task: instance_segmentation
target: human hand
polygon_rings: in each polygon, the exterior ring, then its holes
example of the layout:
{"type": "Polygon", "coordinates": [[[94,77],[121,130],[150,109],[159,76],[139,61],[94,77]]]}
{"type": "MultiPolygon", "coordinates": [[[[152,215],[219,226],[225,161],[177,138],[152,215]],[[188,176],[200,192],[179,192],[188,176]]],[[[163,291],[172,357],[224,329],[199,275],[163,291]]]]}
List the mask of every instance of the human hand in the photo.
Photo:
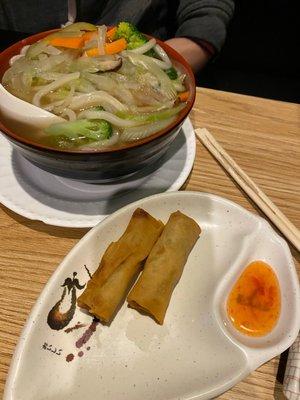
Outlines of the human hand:
{"type": "Polygon", "coordinates": [[[167,44],[174,49],[183,56],[190,65],[192,69],[195,74],[204,68],[204,67],[212,56],[213,52],[213,48],[208,44],[203,45],[199,44],[192,40],[188,38],[182,37],[172,38],[166,41],[167,44]]]}

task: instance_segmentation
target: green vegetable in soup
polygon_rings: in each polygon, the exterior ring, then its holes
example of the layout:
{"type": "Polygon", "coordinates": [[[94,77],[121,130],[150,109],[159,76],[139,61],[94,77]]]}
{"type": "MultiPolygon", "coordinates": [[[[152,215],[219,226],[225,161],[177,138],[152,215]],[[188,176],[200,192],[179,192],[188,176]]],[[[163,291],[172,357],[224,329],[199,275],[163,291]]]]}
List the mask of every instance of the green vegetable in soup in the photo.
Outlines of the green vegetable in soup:
{"type": "Polygon", "coordinates": [[[151,57],[158,58],[156,53],[154,49],[153,48],[151,49],[144,54],[148,56],[151,57]]]}
{"type": "Polygon", "coordinates": [[[92,143],[98,143],[100,142],[96,140],[92,140],[84,137],[74,138],[68,137],[61,135],[57,135],[59,136],[49,136],[45,138],[42,139],[41,142],[46,145],[51,147],[65,149],[75,149],[75,150],[81,146],[88,145],[92,143]]]}
{"type": "Polygon", "coordinates": [[[46,101],[51,102],[62,100],[63,100],[69,95],[70,91],[70,87],[68,86],[63,86],[48,94],[44,97],[44,100],[48,100],[46,101]]]}
{"type": "Polygon", "coordinates": [[[138,121],[148,123],[159,121],[172,117],[172,116],[177,114],[187,105],[184,103],[170,109],[168,109],[152,113],[138,114],[131,114],[127,112],[121,111],[117,112],[116,115],[121,118],[129,120],[138,121]]]}
{"type": "Polygon", "coordinates": [[[127,47],[132,49],[133,48],[138,47],[146,42],[146,41],[143,36],[137,29],[134,25],[128,22],[120,22],[117,26],[117,28],[114,39],[118,39],[123,38],[127,41],[128,46],[127,47]],[[130,47],[138,40],[139,40],[139,45],[134,47],[130,47]]]}
{"type": "Polygon", "coordinates": [[[177,72],[174,67],[171,67],[165,71],[168,76],[171,80],[175,80],[179,77],[178,76],[177,72]]]}
{"type": "Polygon", "coordinates": [[[48,127],[44,129],[45,133],[55,136],[64,136],[70,138],[86,138],[94,140],[100,140],[109,139],[112,135],[112,125],[108,122],[104,120],[98,119],[91,120],[87,119],[79,119],[79,120],[67,122],[53,124],[48,127]]]}
{"type": "Polygon", "coordinates": [[[132,24],[128,22],[120,22],[117,27],[117,30],[115,34],[115,38],[114,39],[124,38],[127,42],[127,49],[131,50],[139,47],[143,45],[148,41],[146,37],[132,24]]]}
{"type": "Polygon", "coordinates": [[[34,76],[32,79],[32,86],[38,86],[45,85],[49,82],[47,80],[41,77],[34,76]]]}

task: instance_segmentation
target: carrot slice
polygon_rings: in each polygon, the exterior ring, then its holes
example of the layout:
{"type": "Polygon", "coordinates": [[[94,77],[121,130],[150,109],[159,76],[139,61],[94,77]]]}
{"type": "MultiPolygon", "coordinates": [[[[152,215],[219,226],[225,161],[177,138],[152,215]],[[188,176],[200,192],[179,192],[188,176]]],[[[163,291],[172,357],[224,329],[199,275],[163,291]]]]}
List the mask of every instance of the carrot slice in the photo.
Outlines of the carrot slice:
{"type": "Polygon", "coordinates": [[[50,39],[49,38],[49,43],[53,46],[57,47],[61,47],[77,49],[82,47],[83,43],[83,38],[81,37],[54,37],[50,39]]]}
{"type": "Polygon", "coordinates": [[[88,31],[90,32],[85,32],[82,37],[84,41],[85,42],[90,41],[92,39],[96,39],[97,37],[97,31],[88,31]]]}
{"type": "Polygon", "coordinates": [[[85,55],[89,56],[90,57],[95,57],[99,55],[99,49],[97,48],[93,48],[89,49],[85,51],[85,55]]]}
{"type": "MultiPolygon", "coordinates": [[[[127,43],[125,39],[123,38],[121,38],[117,40],[110,43],[106,43],[105,46],[105,53],[108,54],[115,54],[120,52],[126,49],[127,45],[127,43]]],[[[90,57],[94,57],[99,55],[99,51],[98,48],[93,48],[86,51],[86,55],[90,57]]]]}
{"type": "Polygon", "coordinates": [[[117,30],[117,27],[114,27],[108,30],[106,35],[108,40],[112,41],[114,37],[117,30]]]}
{"type": "Polygon", "coordinates": [[[189,91],[184,91],[186,92],[182,92],[178,94],[178,97],[181,102],[183,102],[187,101],[187,100],[189,96],[189,91]]]}
{"type": "Polygon", "coordinates": [[[110,43],[106,43],[105,46],[105,53],[108,54],[115,54],[120,52],[126,49],[127,47],[127,43],[125,39],[124,38],[120,38],[120,39],[114,41],[110,43]]]}
{"type": "MultiPolygon", "coordinates": [[[[96,39],[97,37],[97,32],[95,31],[88,31],[90,32],[85,32],[83,36],[84,42],[90,41],[92,39],[96,39]]],[[[107,41],[112,41],[116,32],[117,28],[118,27],[114,27],[107,31],[106,36],[106,38],[109,40],[107,41]]]]}

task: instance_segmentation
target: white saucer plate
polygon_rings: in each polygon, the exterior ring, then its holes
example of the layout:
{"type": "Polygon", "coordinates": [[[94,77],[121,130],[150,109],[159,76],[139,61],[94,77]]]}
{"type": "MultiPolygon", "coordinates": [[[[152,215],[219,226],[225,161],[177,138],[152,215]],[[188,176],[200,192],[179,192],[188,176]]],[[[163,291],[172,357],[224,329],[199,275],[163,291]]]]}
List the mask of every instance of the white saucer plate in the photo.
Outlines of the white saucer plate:
{"type": "MultiPolygon", "coordinates": [[[[107,218],[87,233],[64,259],[47,284],[33,309],[17,345],[7,381],[4,400],[90,400],[98,398],[102,400],[181,400],[210,399],[222,393],[244,378],[252,371],[289,347],[297,336],[300,322],[299,285],[292,257],[286,242],[280,238],[266,221],[232,202],[210,194],[191,192],[175,192],[151,196],[124,207],[107,218]],[[47,323],[47,314],[62,296],[64,283],[71,282],[77,295],[89,278],[88,270],[92,273],[96,270],[101,256],[109,244],[122,234],[133,212],[138,206],[166,222],[170,214],[178,209],[196,220],[202,228],[202,233],[190,255],[181,278],[174,291],[163,326],[161,326],[124,304],[109,327],[93,321],[92,317],[77,307],[73,317],[66,329],[52,330],[47,323]],[[227,317],[225,303],[232,286],[244,268],[253,260],[263,260],[272,266],[280,282],[282,307],[279,321],[271,333],[259,338],[243,336],[234,329],[227,317]]],[[[66,298],[72,294],[66,291],[66,298]]]]}
{"type": "Polygon", "coordinates": [[[121,182],[102,184],[86,183],[60,177],[45,171],[33,165],[15,150],[13,150],[5,137],[0,134],[0,202],[8,208],[17,213],[30,219],[42,221],[47,224],[59,226],[80,228],[94,226],[108,215],[125,205],[144,197],[161,192],[179,190],[189,175],[194,162],[196,147],[193,126],[188,118],[183,125],[182,130],[176,138],[163,158],[150,168],[145,169],[121,182]]]}

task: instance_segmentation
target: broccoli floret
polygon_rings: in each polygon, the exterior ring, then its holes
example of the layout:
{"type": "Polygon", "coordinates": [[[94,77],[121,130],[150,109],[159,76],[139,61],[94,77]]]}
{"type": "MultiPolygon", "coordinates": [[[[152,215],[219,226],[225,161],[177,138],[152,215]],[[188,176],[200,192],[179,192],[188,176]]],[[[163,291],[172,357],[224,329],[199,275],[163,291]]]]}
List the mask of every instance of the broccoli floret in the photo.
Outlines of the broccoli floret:
{"type": "Polygon", "coordinates": [[[115,39],[118,39],[122,37],[126,39],[127,42],[129,42],[130,36],[134,35],[137,31],[138,32],[136,27],[132,24],[128,22],[120,22],[117,27],[117,30],[115,35],[115,39]]]}
{"type": "MultiPolygon", "coordinates": [[[[127,42],[127,49],[134,49],[139,47],[145,44],[148,40],[145,35],[138,30],[134,25],[128,22],[120,22],[117,27],[117,30],[115,34],[114,39],[124,38],[127,42]]],[[[156,53],[155,53],[154,49],[150,49],[149,51],[145,53],[148,56],[153,57],[157,57],[156,53]]]]}
{"type": "Polygon", "coordinates": [[[142,33],[138,32],[130,36],[129,43],[128,41],[127,47],[130,51],[130,49],[134,49],[140,47],[145,44],[148,40],[146,38],[142,33]]]}
{"type": "Polygon", "coordinates": [[[120,22],[117,27],[117,30],[115,35],[115,39],[124,38],[127,42],[127,47],[130,51],[130,49],[134,49],[139,47],[146,43],[148,41],[146,37],[132,24],[128,22],[120,22]]]}
{"type": "Polygon", "coordinates": [[[179,77],[178,76],[177,72],[174,67],[171,67],[165,71],[168,76],[171,80],[175,80],[179,77]]]}
{"type": "Polygon", "coordinates": [[[46,128],[44,131],[50,135],[57,136],[64,136],[68,138],[75,138],[84,137],[93,140],[101,140],[110,138],[112,135],[112,127],[110,123],[104,120],[98,119],[88,120],[90,119],[81,119],[75,121],[59,123],[53,124],[46,128]]]}

